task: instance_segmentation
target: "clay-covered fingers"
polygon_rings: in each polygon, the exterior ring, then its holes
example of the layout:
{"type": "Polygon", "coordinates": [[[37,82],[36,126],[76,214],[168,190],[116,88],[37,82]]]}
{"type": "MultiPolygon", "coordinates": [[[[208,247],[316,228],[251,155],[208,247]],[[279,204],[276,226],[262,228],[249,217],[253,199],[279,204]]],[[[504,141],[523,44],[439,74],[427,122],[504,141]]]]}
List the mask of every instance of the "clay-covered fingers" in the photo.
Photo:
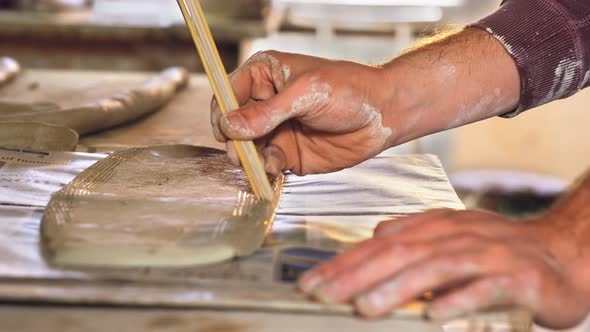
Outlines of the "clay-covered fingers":
{"type": "MultiPolygon", "coordinates": [[[[266,172],[271,175],[276,176],[280,174],[283,170],[288,169],[288,165],[291,165],[297,161],[296,154],[288,153],[297,147],[292,144],[294,140],[289,137],[285,138],[284,136],[291,136],[292,132],[287,128],[279,128],[274,134],[263,137],[254,141],[260,159],[266,172]]],[[[226,148],[227,154],[233,164],[237,166],[241,165],[235,145],[235,141],[226,141],[226,148]]]]}
{"type": "Polygon", "coordinates": [[[322,265],[305,276],[300,283],[300,288],[322,302],[331,303],[346,303],[363,294],[380,284],[389,280],[408,267],[432,256],[464,250],[473,250],[483,246],[484,239],[468,234],[443,240],[438,246],[427,243],[406,243],[392,242],[391,238],[377,238],[367,241],[359,246],[337,257],[332,261],[322,265]],[[313,287],[308,286],[313,282],[313,287]]]}
{"type": "Polygon", "coordinates": [[[218,105],[216,100],[214,96],[211,101],[210,110],[210,121],[214,136],[216,140],[222,143],[223,143],[227,142],[227,138],[222,134],[220,128],[219,129],[219,124],[222,114],[221,110],[218,105]]]}
{"type": "MultiPolygon", "coordinates": [[[[235,96],[239,105],[243,106],[254,101],[266,100],[274,96],[284,86],[285,81],[281,76],[273,66],[277,66],[278,60],[271,56],[264,53],[260,53],[255,55],[242,66],[228,76],[235,96]]],[[[222,111],[214,96],[211,103],[211,124],[214,130],[215,138],[219,141],[224,142],[228,139],[222,133],[219,127],[220,120],[222,116],[222,111]]]]}
{"type": "Polygon", "coordinates": [[[294,83],[281,93],[269,99],[260,101],[246,105],[235,111],[222,115],[219,121],[219,127],[221,131],[225,136],[235,140],[250,140],[262,137],[271,133],[279,126],[289,120],[294,118],[303,117],[311,113],[318,112],[329,103],[332,91],[326,86],[318,86],[313,83],[314,77],[304,77],[294,83]]]}
{"type": "Polygon", "coordinates": [[[355,304],[358,312],[362,315],[368,317],[380,317],[386,315],[395,309],[410,301],[417,299],[425,292],[441,290],[448,287],[486,276],[511,271],[518,271],[518,260],[512,255],[495,256],[495,252],[476,247],[468,247],[457,251],[443,251],[436,255],[412,265],[407,266],[393,277],[356,299],[355,304]]]}
{"type": "Polygon", "coordinates": [[[382,237],[391,235],[396,234],[400,232],[408,227],[415,225],[421,222],[430,220],[437,219],[450,214],[455,211],[448,209],[437,209],[421,213],[415,214],[407,217],[385,221],[380,223],[374,230],[374,237],[382,237]]]}
{"type": "Polygon", "coordinates": [[[265,170],[268,174],[275,176],[279,175],[287,166],[287,157],[281,148],[275,145],[270,145],[265,147],[262,151],[262,157],[265,170]]]}
{"type": "MultiPolygon", "coordinates": [[[[350,271],[357,268],[365,263],[371,258],[377,257],[380,252],[389,250],[389,256],[386,257],[387,261],[397,259],[397,254],[405,250],[406,247],[401,244],[399,245],[391,240],[391,237],[382,236],[367,240],[344,252],[328,262],[320,265],[313,270],[303,275],[298,284],[300,289],[304,292],[310,294],[318,293],[320,287],[327,285],[333,279],[340,275],[345,275],[350,271]]],[[[410,222],[419,218],[419,214],[415,216],[407,218],[410,222]]],[[[324,294],[326,298],[330,294],[324,294]]],[[[365,284],[361,286],[367,287],[365,284]]]]}
{"type": "Polygon", "coordinates": [[[318,292],[320,288],[339,274],[344,274],[351,269],[366,261],[366,259],[379,250],[389,245],[386,241],[378,241],[371,239],[361,243],[354,248],[344,252],[328,262],[320,265],[313,270],[304,274],[298,282],[298,287],[305,293],[312,295],[318,292]]]}
{"type": "MultiPolygon", "coordinates": [[[[467,211],[443,210],[436,210],[413,216],[407,223],[402,220],[403,226],[396,231],[392,240],[400,242],[435,241],[440,238],[444,238],[463,233],[472,233],[491,238],[508,238],[519,235],[523,233],[524,227],[507,222],[504,218],[489,212],[471,210],[467,211]]],[[[396,228],[394,220],[382,226],[378,226],[376,232],[376,236],[387,236],[386,234],[396,228]]]]}
{"type": "Polygon", "coordinates": [[[575,289],[564,276],[562,271],[555,270],[533,257],[523,256],[525,260],[518,263],[518,266],[511,270],[507,270],[502,273],[489,274],[449,293],[430,304],[428,314],[431,318],[442,321],[453,319],[475,312],[505,307],[512,307],[516,306],[529,309],[534,315],[536,322],[552,329],[562,329],[570,327],[583,320],[586,317],[589,307],[581,305],[585,300],[575,289]]]}
{"type": "MultiPolygon", "coordinates": [[[[238,154],[235,141],[226,141],[226,148],[227,154],[232,163],[237,166],[241,166],[241,161],[238,154]]],[[[264,151],[268,148],[268,138],[264,137],[254,141],[254,144],[260,159],[264,166],[265,163],[265,155],[264,151]]]]}
{"type": "Polygon", "coordinates": [[[521,278],[506,274],[494,275],[475,281],[436,300],[429,305],[428,316],[434,320],[444,321],[467,315],[471,313],[499,307],[518,305],[531,307],[531,300],[539,301],[531,295],[539,291],[532,289],[531,282],[526,282],[525,278],[521,278]]]}
{"type": "Polygon", "coordinates": [[[356,265],[348,265],[346,269],[341,265],[337,267],[324,267],[324,273],[322,279],[331,274],[331,277],[321,283],[313,290],[309,293],[316,299],[324,303],[346,303],[350,301],[360,294],[365,292],[375,285],[387,279],[406,266],[414,263],[429,256],[431,252],[426,246],[414,245],[393,245],[374,252],[362,259],[358,260],[356,265]],[[338,269],[339,273],[330,272],[326,272],[332,269],[338,269]]]}

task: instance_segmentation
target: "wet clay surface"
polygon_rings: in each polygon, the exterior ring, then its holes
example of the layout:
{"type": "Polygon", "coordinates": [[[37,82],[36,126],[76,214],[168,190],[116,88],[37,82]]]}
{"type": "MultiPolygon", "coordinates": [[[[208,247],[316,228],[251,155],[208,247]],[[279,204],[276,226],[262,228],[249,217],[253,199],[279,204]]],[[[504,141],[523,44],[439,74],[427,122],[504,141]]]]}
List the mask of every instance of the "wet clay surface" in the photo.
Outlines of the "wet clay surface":
{"type": "Polygon", "coordinates": [[[250,254],[261,246],[265,235],[272,223],[275,206],[273,202],[257,202],[250,193],[247,178],[242,170],[232,165],[222,151],[206,148],[186,146],[167,146],[151,148],[131,148],[114,153],[85,171],[65,188],[53,196],[42,221],[42,234],[50,260],[59,265],[143,267],[156,266],[187,266],[212,263],[250,254]]]}
{"type": "MultiPolygon", "coordinates": [[[[65,88],[61,96],[55,96],[49,100],[41,100],[45,102],[50,101],[55,102],[59,109],[48,109],[44,111],[22,109],[22,112],[15,112],[13,108],[5,113],[0,107],[0,121],[40,122],[63,126],[73,129],[81,135],[96,132],[107,129],[135,120],[158,110],[173,98],[177,92],[187,86],[189,78],[188,73],[183,68],[169,68],[158,75],[141,84],[123,89],[101,98],[93,100],[88,100],[87,95],[84,91],[79,91],[80,96],[71,95],[73,88],[65,88]],[[69,99],[66,103],[60,102],[64,99],[69,99]]],[[[0,93],[0,98],[6,98],[4,104],[11,102],[31,103],[39,92],[32,92],[17,85],[6,87],[5,96],[0,93]],[[18,93],[10,93],[11,89],[18,93]]],[[[86,88],[91,89],[96,88],[87,83],[86,88]]]]}

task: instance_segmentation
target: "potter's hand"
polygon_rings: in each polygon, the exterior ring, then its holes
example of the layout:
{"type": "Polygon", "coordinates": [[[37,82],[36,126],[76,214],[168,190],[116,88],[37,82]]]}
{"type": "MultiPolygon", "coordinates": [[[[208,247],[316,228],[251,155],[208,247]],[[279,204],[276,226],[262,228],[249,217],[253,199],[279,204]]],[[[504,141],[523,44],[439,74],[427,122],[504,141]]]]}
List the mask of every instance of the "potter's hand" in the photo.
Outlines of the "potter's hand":
{"type": "MultiPolygon", "coordinates": [[[[520,94],[520,80],[514,61],[501,44],[487,32],[476,29],[467,29],[413,50],[377,68],[349,62],[334,61],[306,56],[273,52],[259,53],[231,75],[231,83],[242,108],[223,117],[216,105],[212,106],[212,123],[217,139],[223,141],[228,139],[243,140],[255,139],[269,173],[276,173],[286,169],[298,174],[329,172],[355,165],[379,153],[386,148],[407,142],[419,137],[515,110],[520,94]]],[[[231,143],[228,148],[233,161],[238,161],[231,143]]]]}
{"type": "MultiPolygon", "coordinates": [[[[371,88],[379,82],[384,82],[380,69],[355,63],[329,60],[300,55],[270,52],[254,55],[246,64],[230,75],[230,80],[241,108],[223,116],[216,103],[212,104],[212,123],[216,138],[221,141],[232,140],[254,140],[264,161],[267,172],[276,174],[283,170],[289,170],[299,175],[334,171],[355,165],[378,154],[391,145],[392,131],[386,124],[387,120],[382,112],[385,107],[385,97],[379,95],[378,89],[371,88]]],[[[232,144],[228,144],[228,153],[235,163],[238,159],[232,144]]]]}
{"type": "Polygon", "coordinates": [[[429,306],[429,313],[433,318],[442,319],[451,318],[477,310],[509,305],[523,306],[531,310],[539,323],[556,328],[569,327],[581,321],[588,312],[590,305],[587,289],[585,293],[582,289],[587,280],[579,273],[583,266],[572,265],[575,260],[569,254],[575,253],[575,240],[570,236],[564,236],[562,230],[543,220],[520,223],[506,220],[494,214],[475,211],[462,211],[438,210],[407,218],[383,223],[377,228],[374,238],[365,242],[305,275],[300,281],[300,289],[326,303],[344,303],[352,301],[360,314],[369,317],[379,317],[429,291],[444,291],[442,295],[429,306]]]}

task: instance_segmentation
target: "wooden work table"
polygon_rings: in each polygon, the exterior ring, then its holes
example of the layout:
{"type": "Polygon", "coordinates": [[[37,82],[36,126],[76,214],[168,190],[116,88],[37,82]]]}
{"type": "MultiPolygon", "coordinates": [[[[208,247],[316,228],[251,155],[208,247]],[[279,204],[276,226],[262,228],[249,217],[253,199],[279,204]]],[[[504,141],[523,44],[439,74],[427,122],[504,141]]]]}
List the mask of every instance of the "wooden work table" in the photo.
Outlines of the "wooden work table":
{"type": "MultiPolygon", "coordinates": [[[[21,305],[5,303],[0,305],[0,332],[42,331],[47,332],[80,331],[176,331],[230,332],[247,331],[337,331],[341,332],[372,331],[393,331],[416,332],[441,331],[441,325],[420,321],[391,320],[368,322],[351,317],[302,315],[237,311],[215,311],[159,308],[153,309],[135,308],[70,306],[48,306],[36,304],[21,305]]],[[[165,144],[190,144],[223,148],[221,144],[214,141],[209,122],[209,107],[211,92],[205,77],[201,75],[194,75],[188,88],[177,95],[163,110],[133,123],[82,138],[80,147],[82,151],[106,151],[114,147],[127,146],[141,146],[165,144]]],[[[46,101],[55,102],[64,107],[72,106],[107,96],[146,80],[152,74],[142,73],[128,73],[35,70],[26,72],[13,83],[0,89],[0,99],[25,102],[46,101]]],[[[528,315],[519,313],[493,315],[485,319],[495,322],[505,322],[498,325],[498,331],[530,331],[528,315]]],[[[449,332],[480,331],[481,327],[464,321],[445,326],[444,330],[449,332]]],[[[488,327],[487,331],[497,331],[488,327]]]]}

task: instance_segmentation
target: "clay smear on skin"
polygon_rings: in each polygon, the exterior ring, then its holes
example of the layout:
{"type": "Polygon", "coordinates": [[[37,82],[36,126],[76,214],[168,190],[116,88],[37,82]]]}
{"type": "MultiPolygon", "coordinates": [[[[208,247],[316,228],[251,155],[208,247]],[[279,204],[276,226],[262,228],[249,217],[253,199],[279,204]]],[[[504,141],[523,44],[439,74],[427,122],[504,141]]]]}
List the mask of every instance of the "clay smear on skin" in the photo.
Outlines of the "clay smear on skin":
{"type": "MultiPolygon", "coordinates": [[[[253,64],[262,63],[268,64],[275,77],[277,73],[280,73],[282,79],[278,82],[275,82],[278,90],[282,90],[285,87],[286,83],[291,76],[291,67],[285,64],[280,66],[280,62],[276,57],[264,52],[259,52],[246,61],[244,65],[242,66],[235,72],[230,75],[230,79],[233,83],[236,77],[235,73],[239,72],[253,65],[253,64]]],[[[222,120],[227,122],[226,124],[236,132],[249,137],[253,137],[255,133],[252,129],[248,127],[242,128],[231,125],[225,116],[222,120]]],[[[264,129],[265,134],[266,133],[273,129],[286,119],[284,116],[271,116],[270,120],[264,129]]]]}
{"type": "MultiPolygon", "coordinates": [[[[483,289],[479,290],[485,293],[491,293],[495,295],[492,297],[490,305],[504,305],[510,302],[513,298],[513,294],[518,294],[518,296],[524,296],[523,301],[532,305],[540,303],[539,293],[537,291],[539,282],[537,277],[520,276],[524,279],[520,282],[515,283],[511,278],[507,277],[501,278],[494,281],[485,281],[482,285],[483,289]],[[515,289],[515,285],[522,289],[522,294],[515,289]]],[[[463,312],[472,311],[481,309],[481,304],[477,298],[473,297],[473,294],[467,294],[464,296],[459,296],[453,297],[449,303],[450,307],[454,307],[461,308],[463,312]]]]}
{"type": "Polygon", "coordinates": [[[332,87],[328,84],[324,83],[318,83],[317,80],[312,80],[313,82],[307,90],[306,93],[295,100],[292,105],[291,111],[291,115],[300,114],[307,110],[320,108],[324,106],[328,103],[333,91],[332,87]]]}
{"type": "Polygon", "coordinates": [[[491,106],[495,100],[495,96],[491,95],[486,95],[480,99],[477,103],[473,104],[465,104],[460,106],[460,109],[457,117],[449,124],[449,128],[454,128],[464,124],[470,123],[481,117],[491,106]]]}
{"type": "MultiPolygon", "coordinates": [[[[295,100],[292,106],[289,117],[311,110],[316,110],[328,104],[333,91],[331,86],[329,84],[313,82],[309,88],[309,92],[295,100]]],[[[364,103],[361,107],[361,112],[364,114],[362,118],[366,119],[365,126],[369,126],[371,137],[378,140],[378,147],[381,148],[386,145],[387,141],[392,134],[392,129],[384,127],[382,115],[378,109],[370,104],[364,103]]],[[[276,126],[274,118],[270,126],[276,126]]],[[[283,120],[282,117],[277,120],[283,120]]]]}
{"type": "Polygon", "coordinates": [[[454,128],[466,124],[471,123],[484,118],[489,115],[497,115],[507,108],[508,106],[503,97],[502,90],[499,88],[495,88],[493,94],[485,95],[477,102],[473,104],[465,104],[461,106],[457,117],[449,124],[448,128],[454,128]]]}
{"type": "Polygon", "coordinates": [[[445,82],[449,80],[453,80],[456,77],[457,73],[457,69],[455,65],[448,63],[446,63],[441,66],[440,70],[441,76],[440,81],[445,82]]]}
{"type": "Polygon", "coordinates": [[[378,144],[379,150],[386,146],[388,140],[393,133],[392,129],[384,127],[382,113],[378,109],[371,105],[367,104],[363,104],[362,109],[367,115],[370,128],[371,128],[371,136],[377,139],[379,143],[378,144]]]}
{"type": "MultiPolygon", "coordinates": [[[[263,129],[264,133],[268,133],[283,122],[298,115],[310,110],[316,110],[326,105],[329,101],[332,94],[332,89],[330,85],[317,83],[317,78],[307,90],[305,94],[297,98],[293,103],[289,111],[287,112],[281,112],[278,110],[271,110],[268,115],[269,117],[265,128],[263,129]]],[[[284,74],[289,74],[288,72],[284,74]]]]}
{"type": "Polygon", "coordinates": [[[281,68],[282,73],[285,84],[290,79],[291,75],[291,70],[290,66],[286,65],[282,65],[281,68]]]}
{"type": "MultiPolygon", "coordinates": [[[[482,307],[481,299],[473,295],[473,293],[457,296],[452,296],[442,309],[443,316],[448,317],[455,317],[466,313],[480,310],[482,307]]],[[[494,294],[490,301],[491,301],[490,305],[504,305],[512,299],[510,287],[512,282],[509,278],[503,278],[492,281],[484,281],[479,285],[480,289],[478,290],[480,294],[494,294]]]]}
{"type": "MultiPolygon", "coordinates": [[[[267,64],[271,70],[275,82],[274,82],[277,86],[277,90],[283,90],[286,85],[292,74],[291,67],[286,64],[281,64],[279,60],[275,57],[267,53],[263,52],[258,52],[245,62],[246,63],[237,70],[240,71],[253,65],[259,63],[267,64]]],[[[231,74],[230,79],[235,75],[231,74]]]]}
{"type": "MultiPolygon", "coordinates": [[[[439,75],[437,76],[437,80],[442,84],[447,84],[447,82],[453,82],[457,80],[457,68],[454,64],[444,62],[440,67],[438,71],[439,75]]],[[[403,127],[405,131],[412,131],[420,122],[425,114],[428,115],[426,112],[416,112],[408,116],[408,120],[404,122],[403,127]]]]}
{"type": "Polygon", "coordinates": [[[373,291],[366,296],[361,298],[360,305],[369,305],[371,308],[379,310],[391,305],[395,301],[397,293],[401,287],[405,284],[405,280],[400,280],[399,278],[392,281],[387,282],[383,284],[373,291]]]}

